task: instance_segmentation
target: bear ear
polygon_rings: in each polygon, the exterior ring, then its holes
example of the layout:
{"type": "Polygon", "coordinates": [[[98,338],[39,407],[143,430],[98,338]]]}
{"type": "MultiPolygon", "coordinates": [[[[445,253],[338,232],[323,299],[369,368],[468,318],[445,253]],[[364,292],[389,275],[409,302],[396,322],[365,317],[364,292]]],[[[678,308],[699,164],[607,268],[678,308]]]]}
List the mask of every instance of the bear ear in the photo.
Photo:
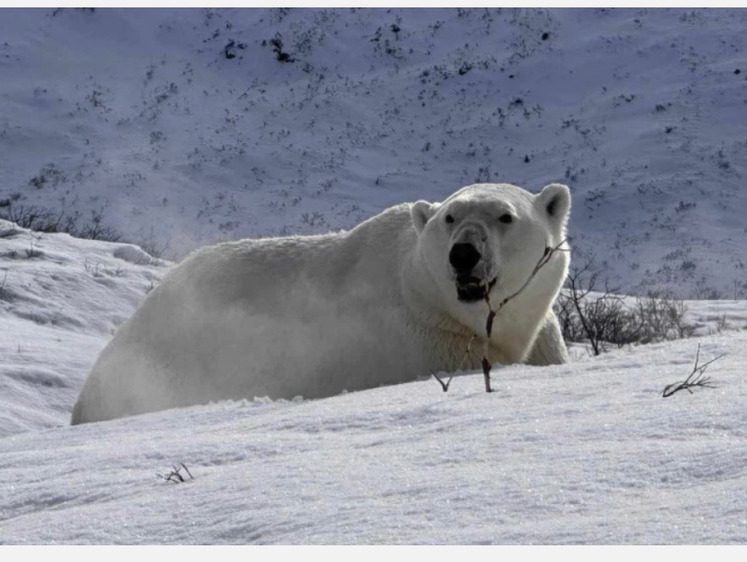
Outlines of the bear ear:
{"type": "Polygon", "coordinates": [[[412,221],[417,233],[420,234],[423,230],[426,224],[433,216],[437,208],[437,204],[432,204],[426,201],[421,200],[412,204],[411,209],[411,215],[412,221]]]}
{"type": "Polygon", "coordinates": [[[551,220],[564,224],[570,209],[571,203],[571,197],[569,188],[563,184],[554,183],[546,186],[537,196],[535,205],[549,216],[551,220]]]}

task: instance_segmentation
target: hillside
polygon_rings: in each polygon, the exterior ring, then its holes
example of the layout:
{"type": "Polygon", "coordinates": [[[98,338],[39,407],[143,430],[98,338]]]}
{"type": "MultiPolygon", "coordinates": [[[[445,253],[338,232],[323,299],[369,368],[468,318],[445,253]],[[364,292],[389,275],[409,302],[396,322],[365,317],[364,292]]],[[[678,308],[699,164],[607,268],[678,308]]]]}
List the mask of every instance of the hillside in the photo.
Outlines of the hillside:
{"type": "Polygon", "coordinates": [[[470,182],[508,181],[535,191],[553,180],[570,184],[574,198],[571,234],[578,262],[592,255],[611,283],[629,294],[667,288],[687,298],[744,296],[747,231],[742,211],[747,204],[744,155],[747,142],[742,124],[747,100],[746,10],[584,9],[311,9],[128,9],[1,10],[0,70],[5,78],[0,89],[0,211],[14,219],[47,212],[46,222],[72,223],[77,233],[99,224],[174,260],[199,245],[221,239],[345,229],[397,202],[421,199],[437,200],[470,182]]]}

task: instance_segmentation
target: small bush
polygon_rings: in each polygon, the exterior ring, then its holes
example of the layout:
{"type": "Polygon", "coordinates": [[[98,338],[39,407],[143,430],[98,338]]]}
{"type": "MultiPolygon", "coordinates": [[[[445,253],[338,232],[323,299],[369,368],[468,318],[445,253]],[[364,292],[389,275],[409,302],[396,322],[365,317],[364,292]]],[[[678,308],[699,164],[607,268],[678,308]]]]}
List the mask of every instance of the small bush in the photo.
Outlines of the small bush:
{"type": "Polygon", "coordinates": [[[283,63],[291,63],[296,62],[292,55],[287,52],[283,50],[283,43],[281,35],[277,33],[274,38],[269,41],[270,45],[271,45],[277,61],[283,63]]]}
{"type": "Polygon", "coordinates": [[[591,345],[593,353],[597,355],[606,350],[609,345],[620,347],[637,343],[641,344],[690,337],[694,334],[695,326],[685,321],[687,308],[684,302],[676,299],[669,293],[650,293],[645,297],[638,297],[632,305],[606,287],[603,293],[594,293],[599,272],[592,272],[592,261],[582,267],[573,269],[568,278],[565,290],[558,299],[555,309],[566,342],[587,342],[591,345]]]}
{"type": "Polygon", "coordinates": [[[114,242],[121,240],[121,235],[114,229],[103,224],[103,217],[104,209],[92,210],[90,222],[79,226],[80,217],[77,213],[73,215],[66,214],[65,211],[54,211],[43,207],[16,205],[9,202],[0,211],[0,218],[16,223],[20,227],[39,232],[50,233],[64,232],[79,238],[109,241],[114,242]]]}
{"type": "Polygon", "coordinates": [[[65,232],[65,226],[64,213],[57,213],[47,209],[34,206],[13,205],[10,201],[0,212],[0,218],[14,223],[23,228],[40,232],[65,232]]]}

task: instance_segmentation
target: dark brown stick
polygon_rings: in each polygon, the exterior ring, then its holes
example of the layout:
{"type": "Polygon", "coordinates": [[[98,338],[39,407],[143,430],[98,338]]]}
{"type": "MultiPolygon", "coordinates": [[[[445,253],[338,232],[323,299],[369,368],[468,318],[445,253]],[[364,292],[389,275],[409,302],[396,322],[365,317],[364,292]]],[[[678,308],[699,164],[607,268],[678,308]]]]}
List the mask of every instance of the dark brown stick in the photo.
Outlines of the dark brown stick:
{"type": "Polygon", "coordinates": [[[486,280],[484,283],[484,299],[487,304],[489,312],[486,321],[486,337],[483,347],[483,354],[481,362],[485,381],[486,392],[492,392],[490,374],[492,365],[488,358],[488,353],[493,324],[495,317],[504,305],[517,296],[526,288],[541,268],[548,263],[554,254],[558,251],[564,251],[560,248],[566,241],[565,239],[553,248],[547,246],[530,275],[523,285],[516,291],[502,300],[499,304],[497,309],[493,309],[490,301],[489,292],[489,286],[486,280]]]}
{"type": "Polygon", "coordinates": [[[699,361],[700,343],[697,349],[694,367],[692,371],[684,381],[668,385],[663,390],[662,396],[666,398],[681,390],[687,390],[692,394],[693,392],[692,387],[716,388],[716,385],[710,381],[710,377],[703,374],[710,364],[727,354],[720,355],[700,366],[698,366],[699,361]]]}

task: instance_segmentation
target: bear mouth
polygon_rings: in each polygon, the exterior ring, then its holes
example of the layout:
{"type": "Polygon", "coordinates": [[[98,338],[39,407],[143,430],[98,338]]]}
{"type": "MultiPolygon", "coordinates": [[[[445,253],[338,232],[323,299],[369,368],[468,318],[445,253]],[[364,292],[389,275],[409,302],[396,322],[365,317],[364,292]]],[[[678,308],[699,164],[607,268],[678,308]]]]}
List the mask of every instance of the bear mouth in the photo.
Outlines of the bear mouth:
{"type": "Polygon", "coordinates": [[[486,296],[496,283],[497,278],[494,278],[486,284],[485,280],[470,276],[457,276],[456,282],[457,296],[458,300],[462,302],[473,302],[485,300],[486,296]]]}

